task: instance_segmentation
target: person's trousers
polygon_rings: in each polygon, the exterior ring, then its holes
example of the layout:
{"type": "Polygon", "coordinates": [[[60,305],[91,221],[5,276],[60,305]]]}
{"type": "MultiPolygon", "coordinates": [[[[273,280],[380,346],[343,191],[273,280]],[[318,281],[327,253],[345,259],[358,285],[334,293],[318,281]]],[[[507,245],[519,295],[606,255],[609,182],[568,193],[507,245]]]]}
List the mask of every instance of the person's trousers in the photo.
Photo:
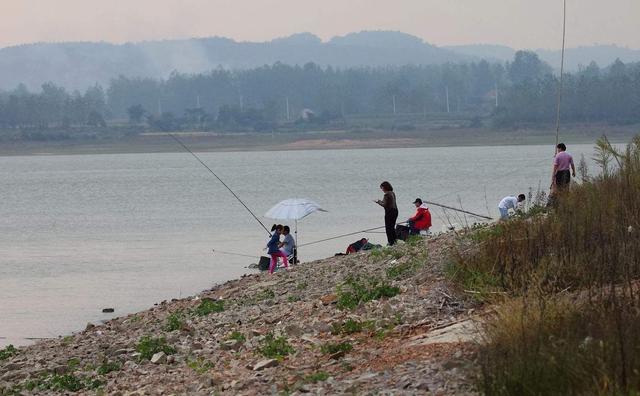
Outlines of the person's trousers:
{"type": "Polygon", "coordinates": [[[555,177],[556,185],[559,189],[563,189],[569,186],[571,182],[571,175],[570,170],[561,170],[556,172],[555,177]]]}
{"type": "Polygon", "coordinates": [[[509,209],[505,208],[498,207],[500,214],[500,219],[503,220],[507,220],[509,217],[508,210],[509,209]]]}
{"type": "Polygon", "coordinates": [[[398,209],[393,209],[385,212],[385,229],[388,242],[389,245],[394,245],[396,241],[396,234],[395,227],[398,216],[398,209]]]}
{"type": "Polygon", "coordinates": [[[278,257],[281,257],[283,260],[284,267],[288,269],[288,258],[286,254],[281,251],[279,251],[274,253],[270,253],[271,257],[271,262],[269,270],[270,273],[273,273],[277,265],[278,257]]]}

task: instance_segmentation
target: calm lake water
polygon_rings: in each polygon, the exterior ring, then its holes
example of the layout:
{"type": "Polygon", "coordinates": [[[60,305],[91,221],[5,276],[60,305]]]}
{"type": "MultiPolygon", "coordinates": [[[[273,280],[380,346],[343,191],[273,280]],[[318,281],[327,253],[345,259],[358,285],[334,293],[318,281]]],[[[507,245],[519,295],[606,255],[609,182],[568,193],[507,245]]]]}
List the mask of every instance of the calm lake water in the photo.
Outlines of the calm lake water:
{"type": "MultiPolygon", "coordinates": [[[[261,227],[217,180],[187,153],[146,154],[0,157],[0,345],[29,343],[31,338],[54,337],[82,329],[86,324],[142,310],[161,300],[188,296],[249,271],[246,266],[257,260],[212,253],[212,248],[260,256],[267,236],[261,227]],[[115,307],[115,314],[101,314],[104,307],[115,307]]],[[[502,196],[549,186],[553,146],[510,146],[356,150],[216,153],[200,153],[201,158],[260,216],[282,199],[299,196],[313,199],[329,211],[310,215],[299,223],[300,243],[383,225],[383,210],[371,201],[381,197],[378,185],[388,179],[396,189],[401,221],[414,214],[413,200],[418,197],[452,205],[497,217],[497,202],[502,196]]],[[[380,244],[386,241],[383,233],[368,233],[301,248],[300,255],[304,261],[327,257],[345,249],[348,244],[364,236],[380,244]]],[[[569,147],[577,162],[581,153],[591,158],[591,144],[569,147]]],[[[434,230],[441,230],[445,216],[441,209],[433,208],[434,230]]],[[[449,212],[450,221],[460,223],[466,221],[449,212]]],[[[274,221],[264,218],[265,225],[274,221]]]]}

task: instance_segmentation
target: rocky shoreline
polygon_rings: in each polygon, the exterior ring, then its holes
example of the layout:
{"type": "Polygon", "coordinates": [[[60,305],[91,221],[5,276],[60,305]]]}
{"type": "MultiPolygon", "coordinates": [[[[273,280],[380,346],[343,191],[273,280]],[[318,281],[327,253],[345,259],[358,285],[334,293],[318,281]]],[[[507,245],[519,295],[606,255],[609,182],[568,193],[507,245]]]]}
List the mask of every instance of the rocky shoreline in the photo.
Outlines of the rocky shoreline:
{"type": "Polygon", "coordinates": [[[474,366],[475,350],[474,301],[450,285],[445,276],[445,269],[455,249],[465,248],[469,240],[450,233],[427,239],[417,239],[399,246],[301,264],[288,271],[248,275],[215,287],[194,297],[161,303],[146,311],[111,320],[102,325],[89,324],[85,330],[68,337],[42,341],[27,347],[0,352],[0,395],[27,394],[103,394],[116,395],[195,394],[374,394],[475,394],[474,366]]]}

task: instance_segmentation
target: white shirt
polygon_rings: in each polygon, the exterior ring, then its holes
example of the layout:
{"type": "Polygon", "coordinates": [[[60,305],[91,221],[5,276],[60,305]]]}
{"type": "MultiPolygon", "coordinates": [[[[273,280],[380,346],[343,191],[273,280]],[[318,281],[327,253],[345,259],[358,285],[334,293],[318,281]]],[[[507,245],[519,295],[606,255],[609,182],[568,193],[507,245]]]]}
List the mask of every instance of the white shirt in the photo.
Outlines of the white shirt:
{"type": "Polygon", "coordinates": [[[503,198],[500,202],[498,206],[498,208],[507,209],[516,209],[518,203],[518,199],[514,196],[508,196],[503,198]]]}

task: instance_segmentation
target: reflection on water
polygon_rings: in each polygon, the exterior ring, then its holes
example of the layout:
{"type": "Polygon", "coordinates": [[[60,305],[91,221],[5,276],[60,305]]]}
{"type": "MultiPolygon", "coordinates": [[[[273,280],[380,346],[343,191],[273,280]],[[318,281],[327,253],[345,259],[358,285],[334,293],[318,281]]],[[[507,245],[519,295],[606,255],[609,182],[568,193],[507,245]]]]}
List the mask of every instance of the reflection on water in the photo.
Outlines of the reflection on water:
{"type": "MultiPolygon", "coordinates": [[[[267,235],[227,190],[187,153],[149,154],[0,157],[0,284],[0,344],[25,344],[27,337],[52,337],[81,329],[87,323],[112,317],[101,313],[103,307],[115,307],[115,316],[141,310],[160,300],[189,295],[246,272],[252,259],[212,254],[212,248],[260,256],[267,235]]],[[[459,200],[466,210],[497,215],[496,204],[503,195],[549,187],[553,148],[548,146],[479,147],[273,152],[203,153],[199,156],[260,216],[281,199],[304,196],[320,203],[329,212],[312,214],[299,223],[300,243],[383,225],[383,210],[371,200],[380,198],[379,183],[388,179],[396,189],[401,221],[413,214],[413,200],[418,197],[457,206],[459,200]]],[[[307,261],[332,255],[362,236],[358,235],[300,249],[301,258],[307,261]]],[[[474,221],[434,209],[434,229],[440,230],[447,214],[453,222],[474,221]]],[[[581,152],[591,156],[591,145],[569,147],[577,160],[581,152]]],[[[374,233],[363,235],[378,243],[385,241],[384,234],[374,233]]]]}

